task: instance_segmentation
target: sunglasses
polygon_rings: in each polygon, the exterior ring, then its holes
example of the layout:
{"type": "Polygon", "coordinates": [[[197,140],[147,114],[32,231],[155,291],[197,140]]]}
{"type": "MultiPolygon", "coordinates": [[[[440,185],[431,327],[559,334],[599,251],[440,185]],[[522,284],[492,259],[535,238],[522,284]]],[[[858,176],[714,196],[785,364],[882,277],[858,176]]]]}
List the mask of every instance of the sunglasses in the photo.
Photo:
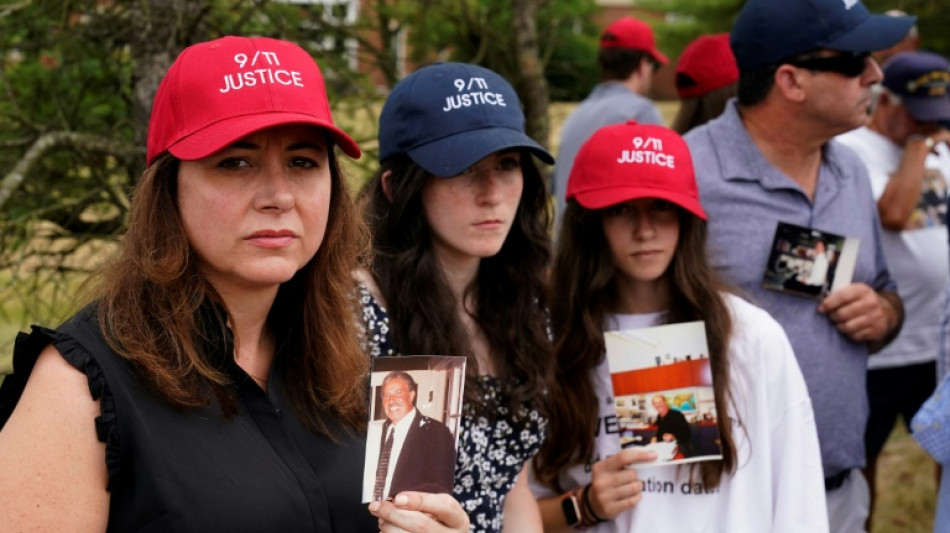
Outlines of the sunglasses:
{"type": "Polygon", "coordinates": [[[847,77],[858,77],[865,71],[870,54],[866,52],[860,53],[845,53],[838,55],[826,57],[810,57],[793,59],[785,62],[796,67],[802,68],[814,71],[831,72],[837,73],[847,77]]]}

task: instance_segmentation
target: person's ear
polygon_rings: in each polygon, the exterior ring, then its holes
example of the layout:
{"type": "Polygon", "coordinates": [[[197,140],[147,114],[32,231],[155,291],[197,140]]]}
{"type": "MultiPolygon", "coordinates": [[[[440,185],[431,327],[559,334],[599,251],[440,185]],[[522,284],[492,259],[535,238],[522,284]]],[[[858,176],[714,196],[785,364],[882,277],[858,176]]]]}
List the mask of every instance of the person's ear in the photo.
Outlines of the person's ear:
{"type": "Polygon", "coordinates": [[[654,71],[654,67],[653,60],[649,57],[643,57],[639,66],[639,71],[641,75],[646,75],[651,73],[654,71]]]}
{"type": "Polygon", "coordinates": [[[883,104],[887,105],[894,104],[895,100],[888,90],[882,89],[877,96],[877,104],[879,105],[883,104]]]}
{"type": "Polygon", "coordinates": [[[799,103],[805,100],[807,95],[804,84],[806,83],[804,69],[800,69],[788,64],[783,64],[775,71],[774,80],[775,89],[779,90],[784,98],[793,102],[799,103]]]}
{"type": "Polygon", "coordinates": [[[389,181],[392,174],[391,170],[387,170],[382,173],[380,178],[381,186],[383,190],[384,194],[389,202],[392,203],[393,199],[391,189],[390,181],[389,181]]]}

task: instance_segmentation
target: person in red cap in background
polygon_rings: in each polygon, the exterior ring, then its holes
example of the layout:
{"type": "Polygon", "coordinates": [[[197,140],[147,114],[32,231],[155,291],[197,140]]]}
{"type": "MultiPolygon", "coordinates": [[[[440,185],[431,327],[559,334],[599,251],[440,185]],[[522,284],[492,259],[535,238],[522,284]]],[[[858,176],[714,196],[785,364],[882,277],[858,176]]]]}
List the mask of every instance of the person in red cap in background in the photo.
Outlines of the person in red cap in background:
{"type": "Polygon", "coordinates": [[[96,300],[55,330],[37,327],[17,339],[13,372],[0,387],[0,454],[4,462],[0,485],[0,531],[247,531],[320,532],[430,531],[439,526],[466,533],[469,521],[450,494],[400,493],[393,502],[373,502],[368,510],[361,504],[367,361],[360,345],[356,319],[354,271],[362,238],[335,149],[359,158],[357,143],[333,123],[321,73],[310,55],[292,42],[231,36],[190,46],[177,57],[156,92],[149,128],[146,169],[132,197],[128,228],[120,254],[102,274],[96,300]]]}
{"type": "Polygon", "coordinates": [[[682,134],[720,115],[729,99],[735,96],[739,74],[737,65],[729,44],[729,33],[723,33],[712,35],[703,35],[694,40],[685,48],[676,65],[675,85],[682,102],[670,128],[682,134]]]}
{"type": "Polygon", "coordinates": [[[568,118],[562,127],[556,163],[552,179],[552,188],[556,202],[556,225],[560,220],[565,207],[564,198],[568,179],[575,156],[581,145],[596,131],[603,126],[633,120],[643,123],[663,124],[663,119],[656,105],[647,97],[653,82],[653,74],[660,64],[668,64],[668,58],[658,50],[652,29],[644,22],[628,15],[619,19],[607,26],[601,36],[597,60],[600,74],[600,82],[568,118]]]}
{"type": "Polygon", "coordinates": [[[905,303],[906,315],[900,334],[886,347],[868,358],[867,393],[870,407],[865,438],[867,465],[865,471],[871,490],[871,510],[873,514],[877,459],[900,416],[909,430],[912,418],[937,384],[937,362],[941,316],[944,306],[943,289],[950,280],[946,218],[947,189],[950,178],[950,132],[942,124],[950,122],[950,62],[940,55],[927,52],[903,52],[893,56],[884,64],[882,88],[868,124],[838,137],[839,141],[855,150],[865,164],[883,229],[882,243],[889,270],[897,284],[899,295],[905,303]]]}
{"type": "Polygon", "coordinates": [[[569,531],[572,526],[598,533],[652,533],[660,531],[828,532],[818,440],[811,403],[790,343],[780,325],[765,311],[732,294],[721,284],[706,257],[706,213],[700,201],[689,150],[681,137],[668,128],[631,122],[602,128],[585,143],[578,154],[568,184],[566,209],[551,275],[551,314],[557,360],[549,436],[533,464],[532,488],[539,499],[546,532],[569,531]],[[651,465],[649,469],[636,470],[637,463],[655,460],[656,454],[637,447],[622,449],[617,429],[611,380],[605,353],[604,331],[633,329],[691,321],[705,322],[723,460],[681,465],[651,465]]]}

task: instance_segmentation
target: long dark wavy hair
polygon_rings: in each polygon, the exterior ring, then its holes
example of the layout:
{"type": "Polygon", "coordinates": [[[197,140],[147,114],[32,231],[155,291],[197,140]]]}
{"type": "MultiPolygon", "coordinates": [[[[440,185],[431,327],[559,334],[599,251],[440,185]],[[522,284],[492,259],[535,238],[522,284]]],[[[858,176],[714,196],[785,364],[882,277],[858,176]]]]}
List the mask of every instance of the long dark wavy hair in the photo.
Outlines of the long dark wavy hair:
{"type": "MultiPolygon", "coordinates": [[[[219,295],[201,273],[181,220],[177,199],[177,176],[181,161],[166,153],[147,168],[132,196],[129,224],[119,256],[105,269],[99,279],[98,320],[110,346],[130,364],[155,395],[175,407],[186,410],[206,406],[216,398],[225,414],[233,414],[237,408],[235,389],[221,364],[222,348],[221,340],[226,339],[228,311],[219,295]]],[[[283,365],[287,394],[296,413],[311,431],[329,433],[323,416],[330,415],[356,431],[365,425],[364,380],[368,365],[358,340],[355,289],[352,273],[368,244],[364,227],[357,215],[331,143],[328,147],[332,184],[326,232],[317,254],[279,289],[268,320],[272,328],[292,332],[287,357],[274,363],[283,365]]]]}
{"type": "MultiPolygon", "coordinates": [[[[599,402],[590,376],[605,357],[604,324],[615,304],[614,268],[602,226],[603,210],[587,210],[571,199],[566,207],[551,275],[551,316],[555,337],[556,368],[555,387],[551,392],[549,435],[533,464],[540,482],[560,492],[559,473],[572,466],[587,463],[593,456],[599,402]]],[[[717,487],[724,472],[734,472],[736,465],[735,443],[727,407],[731,403],[728,346],[732,324],[730,312],[723,298],[725,289],[706,260],[706,222],[678,207],[680,229],[677,250],[666,273],[671,283],[671,303],[664,322],[673,323],[701,320],[705,322],[714,385],[723,460],[701,462],[701,480],[707,488],[717,487]]]]}
{"type": "Polygon", "coordinates": [[[721,115],[726,106],[729,99],[736,95],[738,85],[734,83],[713,90],[699,97],[682,99],[680,106],[670,128],[681,135],[721,115]]]}
{"type": "MultiPolygon", "coordinates": [[[[372,274],[386,303],[394,345],[401,354],[463,355],[468,357],[465,400],[475,413],[491,416],[495,406],[485,405],[477,377],[480,373],[471,348],[471,340],[458,317],[459,304],[445,279],[432,248],[431,230],[424,214],[421,192],[429,179],[452,179],[433,177],[404,154],[387,159],[362,191],[361,203],[373,240],[372,274]],[[381,177],[387,170],[390,200],[383,188],[381,177]]],[[[481,260],[477,277],[466,291],[476,303],[473,318],[486,337],[497,376],[508,385],[507,396],[512,414],[529,401],[543,409],[542,395],[547,386],[552,350],[547,334],[546,305],[546,271],[550,257],[550,241],[548,235],[550,215],[543,181],[529,151],[523,150],[520,158],[524,185],[521,199],[509,234],[498,254],[481,260]]]]}

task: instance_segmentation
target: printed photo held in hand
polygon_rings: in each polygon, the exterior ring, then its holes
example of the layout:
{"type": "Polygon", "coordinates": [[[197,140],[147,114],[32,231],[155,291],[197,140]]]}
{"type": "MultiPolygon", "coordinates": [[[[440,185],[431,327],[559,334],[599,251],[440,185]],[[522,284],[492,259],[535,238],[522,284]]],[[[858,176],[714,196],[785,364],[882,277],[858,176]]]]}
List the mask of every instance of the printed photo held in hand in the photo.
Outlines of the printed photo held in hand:
{"type": "Polygon", "coordinates": [[[852,282],[860,240],[783,222],[778,222],[775,236],[763,279],[763,286],[768,289],[820,299],[852,282]]]}
{"type": "Polygon", "coordinates": [[[434,493],[452,493],[457,444],[463,397],[466,358],[451,356],[408,356],[396,358],[372,358],[369,415],[363,489],[363,502],[387,500],[404,491],[416,491],[434,493]]]}
{"type": "Polygon", "coordinates": [[[655,464],[673,464],[722,459],[716,402],[704,323],[699,321],[645,328],[605,332],[606,353],[614,392],[614,402],[617,413],[617,427],[622,447],[641,446],[656,453],[656,460],[635,465],[639,467],[655,464]]]}

